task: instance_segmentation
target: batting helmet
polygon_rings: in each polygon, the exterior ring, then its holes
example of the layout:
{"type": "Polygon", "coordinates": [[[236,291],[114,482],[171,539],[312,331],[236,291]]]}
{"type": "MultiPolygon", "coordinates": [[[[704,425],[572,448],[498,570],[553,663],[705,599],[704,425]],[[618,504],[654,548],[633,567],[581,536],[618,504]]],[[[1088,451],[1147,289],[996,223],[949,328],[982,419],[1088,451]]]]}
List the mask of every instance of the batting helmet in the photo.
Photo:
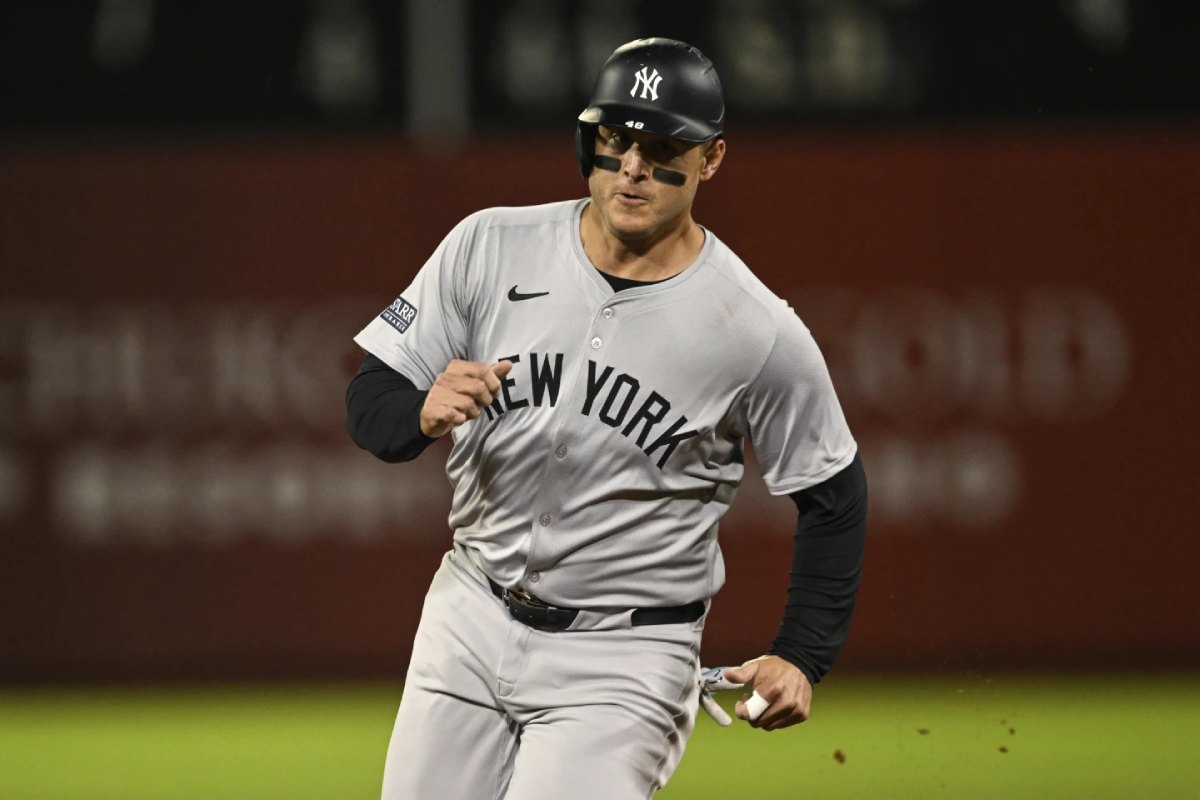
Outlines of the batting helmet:
{"type": "Polygon", "coordinates": [[[578,117],[576,147],[582,174],[586,178],[592,170],[597,125],[624,127],[697,143],[713,140],[723,134],[724,106],[722,87],[713,63],[696,48],[681,41],[657,37],[632,41],[618,48],[600,69],[588,107],[578,117]]]}

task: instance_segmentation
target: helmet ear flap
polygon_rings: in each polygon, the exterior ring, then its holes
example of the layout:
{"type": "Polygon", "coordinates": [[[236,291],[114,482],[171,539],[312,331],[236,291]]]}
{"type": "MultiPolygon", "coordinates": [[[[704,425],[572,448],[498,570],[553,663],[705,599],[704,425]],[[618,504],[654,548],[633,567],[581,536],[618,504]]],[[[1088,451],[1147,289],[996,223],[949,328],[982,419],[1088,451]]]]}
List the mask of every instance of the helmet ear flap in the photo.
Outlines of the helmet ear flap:
{"type": "Polygon", "coordinates": [[[595,151],[596,125],[582,122],[578,122],[575,139],[577,155],[579,161],[582,177],[587,179],[593,168],[593,160],[595,151]]]}

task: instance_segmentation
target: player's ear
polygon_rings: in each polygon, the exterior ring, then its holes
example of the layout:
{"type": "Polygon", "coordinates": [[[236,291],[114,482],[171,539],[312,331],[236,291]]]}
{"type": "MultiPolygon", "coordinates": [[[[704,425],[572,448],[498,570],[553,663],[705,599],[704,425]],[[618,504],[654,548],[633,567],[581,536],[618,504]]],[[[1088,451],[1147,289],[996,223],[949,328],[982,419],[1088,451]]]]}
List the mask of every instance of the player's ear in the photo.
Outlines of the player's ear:
{"type": "Polygon", "coordinates": [[[726,152],[726,144],[724,138],[718,138],[710,143],[704,155],[704,162],[701,169],[700,176],[700,181],[705,181],[713,177],[719,168],[726,152]]]}

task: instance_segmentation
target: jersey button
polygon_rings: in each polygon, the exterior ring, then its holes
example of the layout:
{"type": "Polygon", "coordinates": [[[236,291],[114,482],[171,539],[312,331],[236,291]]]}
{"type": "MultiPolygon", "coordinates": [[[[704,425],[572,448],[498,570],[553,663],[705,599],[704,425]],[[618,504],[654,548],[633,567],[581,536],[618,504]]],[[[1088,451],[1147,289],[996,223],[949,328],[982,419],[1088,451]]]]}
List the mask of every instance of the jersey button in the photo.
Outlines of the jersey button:
{"type": "Polygon", "coordinates": [[[590,344],[593,349],[598,349],[602,346],[602,341],[600,337],[596,337],[591,340],[590,344]]]}
{"type": "Polygon", "coordinates": [[[602,311],[602,316],[606,319],[612,319],[615,313],[612,308],[604,308],[602,311]]]}
{"type": "Polygon", "coordinates": [[[550,514],[544,512],[539,518],[539,522],[541,526],[546,527],[550,525],[552,518],[550,514]]]}
{"type": "Polygon", "coordinates": [[[560,444],[554,451],[557,458],[562,459],[567,455],[568,450],[565,445],[560,444]]]}
{"type": "Polygon", "coordinates": [[[533,583],[537,583],[540,579],[540,574],[536,571],[529,574],[528,578],[529,582],[533,583]]]}

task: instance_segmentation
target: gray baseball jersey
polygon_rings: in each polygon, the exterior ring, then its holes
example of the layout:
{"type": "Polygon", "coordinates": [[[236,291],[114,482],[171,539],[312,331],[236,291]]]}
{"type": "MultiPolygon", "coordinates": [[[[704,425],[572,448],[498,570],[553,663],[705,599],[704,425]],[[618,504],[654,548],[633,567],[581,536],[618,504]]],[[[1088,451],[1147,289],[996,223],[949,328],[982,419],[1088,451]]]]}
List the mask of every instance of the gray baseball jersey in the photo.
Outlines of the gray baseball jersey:
{"type": "Polygon", "coordinates": [[[499,397],[479,418],[455,428],[447,472],[454,489],[449,521],[456,541],[496,583],[524,589],[551,604],[581,608],[671,606],[711,597],[725,580],[716,531],[743,475],[743,441],[751,439],[769,491],[788,494],[821,482],[851,462],[856,449],[816,343],[795,313],[756,278],[742,261],[709,230],[697,261],[670,280],[616,292],[588,261],[579,235],[580,216],[587,199],[522,208],[493,208],[471,215],[454,228],[396,301],[354,338],[364,348],[426,390],[452,359],[515,362],[499,397]]]}

